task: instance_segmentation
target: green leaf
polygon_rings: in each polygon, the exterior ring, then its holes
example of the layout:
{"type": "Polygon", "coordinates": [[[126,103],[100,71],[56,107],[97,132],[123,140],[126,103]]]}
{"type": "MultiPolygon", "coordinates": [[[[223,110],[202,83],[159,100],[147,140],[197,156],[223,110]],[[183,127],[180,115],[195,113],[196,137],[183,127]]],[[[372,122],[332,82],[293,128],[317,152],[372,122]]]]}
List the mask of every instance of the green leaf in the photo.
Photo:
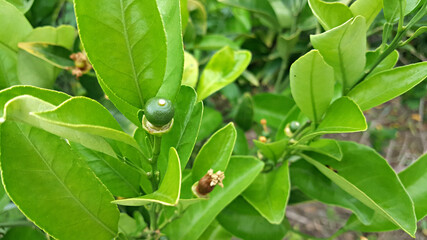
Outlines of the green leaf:
{"type": "Polygon", "coordinates": [[[192,176],[193,182],[195,182],[202,178],[205,175],[209,169],[213,169],[214,172],[219,171],[223,171],[226,169],[235,144],[237,134],[234,125],[230,123],[224,127],[216,132],[202,147],[199,152],[194,161],[192,171],[192,176]]]}
{"type": "Polygon", "coordinates": [[[338,26],[346,22],[353,17],[353,13],[345,4],[338,2],[326,2],[319,0],[309,0],[308,2],[313,13],[315,15],[319,22],[325,30],[329,30],[338,26]]]}
{"type": "Polygon", "coordinates": [[[267,173],[260,173],[254,181],[241,195],[266,219],[273,224],[279,224],[284,220],[286,207],[289,198],[290,188],[290,183],[288,162],[284,161],[281,166],[267,173]]]}
{"type": "Polygon", "coordinates": [[[243,50],[236,51],[227,46],[226,46],[214,54],[208,63],[203,71],[199,82],[197,88],[198,100],[200,101],[229,84],[238,78],[243,72],[249,64],[251,59],[251,54],[249,51],[243,50]]]}
{"type": "Polygon", "coordinates": [[[245,131],[249,130],[251,127],[253,122],[254,110],[254,105],[253,100],[250,94],[246,93],[247,94],[244,94],[237,108],[237,111],[235,117],[235,123],[245,131]]]}
{"type": "Polygon", "coordinates": [[[268,25],[273,28],[278,26],[277,25],[279,24],[274,10],[270,4],[269,1],[261,0],[253,0],[249,1],[245,0],[217,0],[221,3],[222,3],[235,7],[242,8],[260,15],[265,19],[268,21],[268,25]]]}
{"type": "Polygon", "coordinates": [[[275,128],[279,127],[281,122],[287,115],[287,114],[292,108],[295,104],[293,100],[285,96],[276,94],[268,93],[261,93],[253,96],[254,104],[254,120],[258,122],[262,119],[267,119],[267,125],[275,128]]]}
{"type": "Polygon", "coordinates": [[[317,141],[311,142],[309,146],[305,145],[296,145],[295,148],[306,151],[321,154],[325,156],[327,156],[338,161],[341,161],[342,157],[342,151],[337,141],[333,139],[318,139],[317,141]]]}
{"type": "Polygon", "coordinates": [[[318,35],[311,35],[310,38],[314,48],[318,49],[327,63],[334,68],[336,80],[340,82],[344,85],[344,89],[349,89],[356,83],[363,72],[366,60],[365,58],[366,44],[366,26],[364,17],[358,16],[337,27],[318,35]]]}
{"type": "Polygon", "coordinates": [[[288,147],[289,139],[285,138],[278,141],[276,141],[269,143],[264,143],[260,141],[256,140],[253,140],[253,141],[255,145],[266,158],[272,160],[276,162],[280,159],[287,148],[288,147]]]}
{"type": "Polygon", "coordinates": [[[280,0],[268,0],[276,16],[276,18],[281,28],[287,28],[291,27],[292,23],[294,20],[293,18],[294,16],[292,12],[292,8],[291,10],[289,4],[286,4],[286,3],[280,0]]]}
{"type": "Polygon", "coordinates": [[[369,77],[355,87],[347,95],[354,100],[358,104],[362,110],[367,110],[390,100],[406,92],[424,80],[427,75],[427,61],[413,64],[400,67],[389,70],[383,71],[369,77]]]}
{"type": "Polygon", "coordinates": [[[333,68],[328,65],[317,50],[312,50],[293,63],[290,69],[290,83],[292,95],[296,103],[303,113],[315,122],[319,121],[328,108],[333,97],[334,93],[334,85],[335,85],[333,68]]]}
{"type": "Polygon", "coordinates": [[[88,165],[95,174],[114,196],[125,197],[132,197],[139,196],[141,192],[139,187],[142,173],[120,160],[105,154],[88,149],[79,144],[71,143],[72,149],[76,151],[80,157],[86,161],[88,165]]]}
{"type": "Polygon", "coordinates": [[[60,68],[65,69],[72,67],[74,67],[74,61],[70,59],[71,51],[66,48],[62,47],[58,45],[43,43],[37,43],[35,42],[27,43],[19,43],[18,46],[22,49],[31,54],[51,64],[56,67],[60,68]]]}
{"type": "Polygon", "coordinates": [[[387,21],[388,22],[393,22],[397,21],[400,17],[400,12],[404,13],[404,12],[406,8],[406,0],[383,0],[383,7],[384,17],[387,21]]]}
{"type": "MultiPolygon", "coordinates": [[[[181,19],[180,0],[156,0],[160,13],[166,35],[166,44],[167,48],[166,59],[166,68],[163,82],[156,96],[174,100],[179,91],[183,74],[184,58],[184,54],[181,25],[181,19]]],[[[148,50],[144,50],[145,53],[148,50]]],[[[157,49],[157,44],[155,46],[157,49]]]]}
{"type": "Polygon", "coordinates": [[[43,233],[33,227],[23,226],[17,226],[19,227],[14,227],[8,230],[6,234],[4,235],[2,239],[5,240],[13,240],[22,239],[41,240],[46,240],[46,239],[43,233]]]}
{"type": "Polygon", "coordinates": [[[174,125],[168,133],[162,136],[161,150],[158,162],[158,165],[162,176],[166,169],[170,146],[173,147],[177,150],[182,168],[185,168],[193,150],[199,131],[203,110],[203,102],[196,102],[197,97],[195,91],[190,87],[186,86],[182,86],[177,98],[175,105],[174,125]]]}
{"type": "Polygon", "coordinates": [[[3,117],[5,106],[7,102],[14,98],[18,96],[25,95],[36,97],[44,101],[54,105],[58,105],[70,98],[70,96],[62,92],[39,88],[31,86],[14,86],[0,91],[0,117],[3,117]]]}
{"type": "Polygon", "coordinates": [[[255,158],[246,156],[233,156],[225,172],[225,178],[223,182],[225,188],[215,188],[210,194],[209,200],[196,203],[190,206],[179,219],[172,222],[164,229],[164,233],[168,236],[176,240],[193,240],[198,239],[201,235],[208,227],[218,214],[250,184],[261,171],[263,167],[263,163],[255,158]]]}
{"type": "MultiPolygon", "coordinates": [[[[378,64],[370,74],[371,76],[376,73],[386,70],[392,69],[396,64],[399,58],[399,54],[397,50],[392,51],[387,57],[378,64]]],[[[370,51],[366,52],[366,61],[365,72],[368,72],[373,66],[375,64],[381,53],[380,54],[381,49],[379,48],[374,51],[370,51]]]]}
{"type": "Polygon", "coordinates": [[[383,0],[356,0],[350,7],[350,9],[354,16],[359,16],[357,15],[363,16],[366,20],[366,27],[369,28],[369,27],[375,19],[381,10],[383,6],[382,5],[383,0]]]}
{"type": "Polygon", "coordinates": [[[216,130],[219,128],[223,121],[223,118],[221,113],[214,109],[209,107],[205,107],[203,113],[201,124],[198,136],[197,141],[198,142],[203,140],[209,136],[216,130]]]}
{"type": "Polygon", "coordinates": [[[185,85],[195,88],[197,84],[199,73],[199,65],[197,61],[194,57],[194,56],[187,52],[185,52],[184,55],[184,70],[183,75],[182,84],[185,85]]]}
{"type": "Polygon", "coordinates": [[[6,190],[12,200],[26,216],[47,233],[57,239],[113,239],[117,233],[119,214],[118,208],[110,203],[114,199],[112,195],[87,167],[83,160],[76,156],[66,142],[58,137],[41,130],[6,120],[1,127],[2,146],[1,163],[2,175],[6,190]],[[58,220],[62,222],[67,224],[58,224],[58,220]]]}
{"type": "Polygon", "coordinates": [[[147,226],[143,219],[142,215],[139,212],[135,211],[134,214],[134,218],[130,217],[128,214],[124,213],[120,213],[119,226],[118,224],[119,230],[119,231],[129,237],[138,237],[144,230],[147,226]]]}
{"type": "MultiPolygon", "coordinates": [[[[195,49],[208,51],[219,50],[227,46],[235,50],[239,50],[239,45],[234,41],[227,37],[223,35],[215,34],[205,34],[201,39],[196,42],[193,48],[195,49]]],[[[190,44],[190,48],[191,50],[191,46],[190,44]]]]}
{"type": "Polygon", "coordinates": [[[327,177],[344,190],[397,225],[410,235],[414,237],[416,230],[416,220],[413,203],[411,199],[393,169],[388,165],[387,161],[372,149],[362,145],[351,142],[339,142],[343,151],[343,157],[342,161],[337,161],[325,158],[319,155],[314,159],[307,155],[302,154],[305,160],[312,164],[327,177]],[[326,167],[327,164],[330,168],[326,167]]]}
{"type": "MultiPolygon", "coordinates": [[[[297,187],[302,193],[310,198],[320,201],[326,204],[337,206],[348,209],[355,213],[358,218],[365,223],[369,223],[374,213],[374,211],[342,189],[313,166],[305,161],[300,160],[291,164],[290,169],[291,182],[293,187],[297,187]]],[[[292,190],[291,195],[291,199],[294,192],[292,190]]]]}
{"type": "Polygon", "coordinates": [[[139,197],[112,201],[115,203],[120,205],[129,206],[142,206],[149,203],[154,202],[169,206],[173,206],[177,204],[179,200],[181,189],[181,182],[182,178],[181,167],[179,157],[177,152],[175,148],[170,148],[167,169],[162,181],[158,190],[152,193],[139,197]]]}
{"type": "Polygon", "coordinates": [[[286,234],[288,230],[284,224],[271,224],[254,209],[245,199],[241,197],[237,197],[234,201],[229,204],[217,217],[217,219],[222,226],[227,230],[237,237],[247,240],[257,240],[261,239],[278,240],[282,240],[286,234]]]}
{"type": "Polygon", "coordinates": [[[412,40],[425,33],[426,31],[427,33],[427,26],[422,26],[420,27],[407,39],[402,43],[398,46],[402,46],[407,44],[412,41],[412,40]]]}
{"type": "MultiPolygon", "coordinates": [[[[427,214],[427,207],[425,203],[427,200],[427,189],[424,187],[427,183],[427,174],[425,170],[427,167],[427,153],[421,157],[417,161],[401,172],[398,175],[414,204],[417,221],[421,221],[427,214]]],[[[352,215],[344,228],[358,231],[371,232],[392,231],[400,228],[382,216],[377,212],[372,219],[372,223],[368,225],[364,225],[356,220],[352,215]]]]}
{"type": "MultiPolygon", "coordinates": [[[[165,29],[162,22],[162,16],[155,1],[145,1],[123,0],[106,2],[101,0],[88,1],[84,0],[75,0],[75,9],[80,36],[91,63],[102,81],[101,85],[105,85],[111,91],[106,91],[110,99],[123,114],[134,122],[134,118],[130,114],[127,107],[123,106],[122,101],[126,104],[137,109],[142,109],[146,101],[157,94],[163,82],[166,69],[170,75],[174,70],[169,68],[166,63],[179,55],[167,57],[167,43],[170,41],[175,43],[175,33],[166,36],[165,29]],[[114,49],[114,51],[106,51],[106,49],[114,49]]],[[[166,19],[167,23],[176,18],[175,14],[166,19]]],[[[164,5],[161,13],[166,13],[170,11],[164,5]]],[[[171,77],[167,75],[168,81],[174,82],[171,77]]],[[[176,49],[171,51],[183,51],[176,49]]],[[[172,27],[168,24],[167,28],[172,27]]]]}
{"type": "Polygon", "coordinates": [[[2,22],[2,30],[0,33],[0,45],[4,46],[17,53],[18,48],[17,44],[23,40],[32,30],[32,26],[21,12],[14,6],[10,3],[4,0],[0,0],[0,22],[2,22]]]}
{"type": "MultiPolygon", "coordinates": [[[[18,50],[18,62],[17,69],[20,83],[23,84],[36,86],[46,88],[52,88],[57,77],[60,72],[61,71],[51,64],[41,59],[40,56],[36,56],[22,49],[18,50]]],[[[57,45],[69,50],[62,49],[61,52],[62,56],[68,60],[68,65],[74,66],[74,62],[69,59],[70,51],[72,49],[76,35],[76,30],[74,27],[67,25],[63,25],[56,28],[50,26],[35,28],[24,40],[25,43],[21,43],[18,45],[27,45],[31,42],[43,43],[51,45],[57,45]]],[[[58,47],[55,47],[55,51],[58,51],[58,47]]]]}
{"type": "Polygon", "coordinates": [[[314,132],[311,133],[303,137],[300,141],[302,141],[307,138],[320,135],[336,133],[345,133],[363,131],[367,129],[367,125],[366,120],[361,110],[357,104],[351,99],[347,97],[341,97],[331,104],[326,113],[324,118],[314,132]]]}
{"type": "Polygon", "coordinates": [[[241,128],[237,127],[236,128],[237,135],[235,145],[233,150],[233,154],[236,155],[249,155],[249,149],[248,140],[246,137],[245,133],[241,128]]]}
{"type": "Polygon", "coordinates": [[[208,228],[203,233],[200,237],[199,240],[231,240],[232,238],[233,237],[231,233],[227,232],[221,225],[219,225],[217,221],[215,221],[211,224],[210,224],[208,228]]]}
{"type": "Polygon", "coordinates": [[[15,6],[18,10],[24,14],[30,9],[34,1],[35,0],[5,0],[7,1],[15,6]]]}
{"type": "Polygon", "coordinates": [[[142,159],[143,153],[134,139],[122,131],[119,125],[107,109],[95,101],[84,97],[77,97],[69,99],[57,107],[47,102],[31,96],[24,95],[15,98],[6,105],[5,113],[5,118],[23,122],[68,139],[68,140],[77,142],[90,149],[104,153],[113,157],[119,156],[125,157],[134,163],[147,169],[148,163],[146,159],[142,159]]]}
{"type": "Polygon", "coordinates": [[[4,45],[0,43],[0,89],[6,88],[15,85],[19,84],[19,82],[17,74],[17,57],[15,52],[5,45],[4,45]]]}

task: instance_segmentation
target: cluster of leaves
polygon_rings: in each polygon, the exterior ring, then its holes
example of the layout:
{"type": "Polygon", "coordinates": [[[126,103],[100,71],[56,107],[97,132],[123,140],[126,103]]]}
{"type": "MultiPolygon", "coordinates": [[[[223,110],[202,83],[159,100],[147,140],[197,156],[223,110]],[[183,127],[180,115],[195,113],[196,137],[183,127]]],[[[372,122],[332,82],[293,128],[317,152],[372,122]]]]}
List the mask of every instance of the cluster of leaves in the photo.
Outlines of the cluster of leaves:
{"type": "Polygon", "coordinates": [[[398,175],[375,150],[360,144],[321,138],[325,134],[348,133],[367,130],[367,124],[363,112],[401,95],[423,81],[427,75],[427,65],[425,61],[395,68],[399,55],[396,49],[405,46],[427,28],[421,27],[405,40],[407,34],[427,12],[427,0],[358,0],[348,6],[350,1],[242,0],[158,0],[130,1],[73,0],[79,35],[77,39],[76,29],[69,25],[32,28],[41,24],[71,23],[68,2],[62,1],[41,9],[42,1],[0,1],[0,22],[10,22],[0,34],[0,98],[1,136],[1,174],[4,188],[0,190],[1,226],[6,227],[5,239],[45,239],[40,230],[34,229],[32,223],[55,239],[229,239],[233,236],[245,239],[281,239],[292,229],[285,217],[286,206],[314,200],[348,209],[353,212],[347,223],[332,238],[348,230],[370,232],[401,229],[414,237],[417,222],[427,215],[427,193],[423,187],[427,182],[427,154],[398,175]],[[175,108],[172,129],[161,136],[151,135],[142,121],[146,102],[153,97],[171,99],[175,108]],[[95,71],[85,67],[81,77],[71,82],[78,85],[66,94],[49,88],[65,89],[54,83],[59,74],[71,76],[70,71],[82,68],[79,61],[70,59],[70,54],[84,50],[95,71]],[[223,188],[216,187],[206,198],[195,195],[192,189],[210,169],[224,172],[223,188]],[[371,24],[382,24],[383,38],[376,50],[367,49],[366,43],[371,24]],[[228,117],[235,121],[222,127],[223,115],[214,108],[221,101],[218,96],[225,96],[233,107],[228,117]],[[250,148],[245,134],[251,131],[263,136],[250,148]],[[262,86],[277,93],[264,92],[254,95],[240,93],[262,86]],[[242,75],[240,85],[232,83],[242,75]],[[382,9],[383,18],[375,20],[382,9]],[[60,11],[65,18],[55,17],[60,11]],[[204,67],[199,78],[199,65],[204,67]]]}

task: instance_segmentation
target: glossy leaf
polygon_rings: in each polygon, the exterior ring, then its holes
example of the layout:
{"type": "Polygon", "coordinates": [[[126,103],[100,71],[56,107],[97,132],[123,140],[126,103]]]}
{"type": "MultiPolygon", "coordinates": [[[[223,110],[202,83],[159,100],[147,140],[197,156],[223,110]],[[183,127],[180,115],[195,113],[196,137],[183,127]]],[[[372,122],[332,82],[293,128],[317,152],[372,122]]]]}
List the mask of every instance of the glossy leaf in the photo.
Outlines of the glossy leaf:
{"type": "MultiPolygon", "coordinates": [[[[369,223],[374,211],[342,189],[336,184],[324,175],[312,165],[305,161],[299,159],[299,161],[292,163],[290,167],[290,174],[292,186],[297,187],[302,193],[310,198],[320,201],[326,204],[342,207],[350,210],[355,213],[358,219],[365,223],[369,223]]],[[[291,193],[291,200],[292,198],[293,190],[291,193]]]]}
{"type": "Polygon", "coordinates": [[[288,230],[284,224],[271,224],[264,218],[242,197],[238,197],[232,202],[218,215],[217,219],[222,226],[227,230],[237,237],[247,240],[257,240],[261,239],[278,240],[282,240],[286,234],[288,230]]]}
{"type": "Polygon", "coordinates": [[[325,61],[334,68],[336,80],[340,82],[344,85],[344,89],[349,89],[355,84],[363,72],[366,60],[365,58],[366,44],[366,26],[364,17],[358,16],[337,27],[318,35],[311,35],[310,39],[314,47],[319,50],[325,61]]]}
{"type": "Polygon", "coordinates": [[[305,138],[308,138],[313,136],[336,133],[343,133],[363,131],[367,129],[367,125],[366,120],[361,110],[355,102],[351,99],[347,97],[341,97],[331,104],[326,113],[324,118],[314,132],[307,135],[302,138],[301,141],[305,138]]]}
{"type": "Polygon", "coordinates": [[[283,221],[290,191],[290,183],[288,162],[284,161],[281,166],[267,173],[260,173],[254,181],[241,195],[266,219],[273,224],[279,224],[283,221]]]}
{"type": "MultiPolygon", "coordinates": [[[[179,91],[183,74],[184,58],[183,40],[182,40],[180,0],[157,0],[158,7],[160,11],[161,17],[166,35],[166,39],[167,53],[165,74],[163,82],[157,94],[158,97],[163,97],[174,100],[179,91]]],[[[144,50],[145,53],[148,50],[144,50]]]]}
{"type": "MultiPolygon", "coordinates": [[[[88,98],[82,97],[75,97],[67,100],[57,107],[48,103],[31,96],[20,96],[9,102],[6,107],[6,119],[11,119],[21,121],[38,127],[50,132],[80,143],[94,150],[100,150],[104,152],[101,146],[97,147],[97,143],[82,137],[87,134],[96,135],[88,138],[94,139],[98,136],[116,140],[127,144],[138,150],[139,146],[134,139],[122,131],[120,126],[110,113],[101,105],[97,102],[88,98]],[[86,106],[83,110],[88,114],[82,114],[82,105],[86,106]],[[78,136],[75,131],[79,132],[83,135],[78,136]]],[[[102,141],[98,143],[102,145],[102,141]]]]}
{"type": "MultiPolygon", "coordinates": [[[[168,69],[168,76],[175,71],[167,66],[167,62],[178,56],[171,56],[167,59],[167,44],[169,40],[175,43],[176,33],[171,32],[166,36],[159,7],[155,1],[122,0],[105,2],[100,0],[89,1],[83,0],[75,0],[75,9],[80,36],[91,63],[102,81],[101,85],[108,87],[110,91],[106,91],[107,94],[120,111],[134,122],[135,120],[121,101],[137,109],[142,109],[146,101],[157,94],[165,76],[166,67],[168,69]],[[114,49],[114,51],[105,51],[105,49],[114,49]]],[[[168,9],[163,4],[162,13],[165,14],[174,9],[168,9]]],[[[165,19],[169,24],[172,19],[176,19],[176,14],[165,19]]],[[[182,51],[177,48],[170,51],[182,51]]],[[[178,20],[178,27],[177,32],[180,28],[178,20]]],[[[172,26],[168,24],[167,29],[172,26]]]]}
{"type": "Polygon", "coordinates": [[[267,125],[275,128],[279,127],[281,122],[287,115],[287,114],[295,104],[293,100],[285,96],[276,94],[266,93],[261,93],[253,96],[254,104],[254,120],[258,122],[262,119],[267,119],[267,125]]]}
{"type": "Polygon", "coordinates": [[[3,117],[4,111],[5,106],[8,101],[18,96],[25,95],[36,97],[44,101],[54,105],[58,105],[70,98],[70,96],[62,92],[55,91],[31,86],[14,86],[0,91],[0,116],[3,117]]]}
{"type": "Polygon", "coordinates": [[[223,182],[224,188],[217,187],[210,193],[210,197],[208,201],[204,201],[191,205],[180,218],[170,223],[164,230],[165,234],[176,240],[189,240],[198,239],[201,235],[208,227],[218,214],[250,184],[261,171],[263,167],[263,163],[253,157],[235,156],[230,159],[230,162],[225,172],[225,178],[223,182]]]}
{"type": "Polygon", "coordinates": [[[236,139],[236,131],[234,125],[230,123],[224,127],[216,132],[203,146],[200,150],[194,161],[192,171],[192,176],[193,182],[195,182],[202,178],[207,172],[209,169],[213,169],[214,172],[219,171],[224,171],[227,167],[231,155],[233,150],[236,139]]]}
{"type": "Polygon", "coordinates": [[[397,175],[384,159],[371,148],[351,142],[339,142],[343,151],[343,157],[342,161],[335,161],[318,155],[315,160],[307,155],[302,155],[305,159],[341,188],[400,227],[411,236],[414,236],[417,227],[413,203],[397,175]]]}
{"type": "Polygon", "coordinates": [[[256,140],[253,141],[255,145],[265,157],[276,162],[280,159],[287,148],[289,143],[289,139],[285,138],[278,141],[276,141],[269,143],[264,143],[260,141],[256,140]]]}
{"type": "Polygon", "coordinates": [[[2,22],[2,30],[0,33],[0,45],[7,47],[16,52],[18,48],[17,44],[23,40],[32,30],[32,26],[21,12],[14,6],[10,3],[4,0],[0,0],[0,22],[2,22]]]}
{"type": "Polygon", "coordinates": [[[158,190],[152,193],[139,197],[112,201],[115,203],[120,205],[131,206],[142,206],[152,202],[160,203],[161,204],[171,206],[178,204],[179,199],[181,190],[181,182],[182,178],[181,167],[179,157],[177,152],[174,148],[170,148],[167,169],[162,181],[158,190]]]}
{"type": "Polygon", "coordinates": [[[338,26],[346,22],[353,17],[353,13],[345,4],[338,2],[325,2],[321,0],[309,0],[308,2],[313,13],[315,15],[319,22],[325,30],[329,30],[338,26]]]}
{"type": "Polygon", "coordinates": [[[359,84],[351,91],[347,95],[354,100],[358,104],[362,110],[367,110],[390,100],[406,92],[424,80],[427,75],[427,61],[413,64],[384,71],[378,73],[369,77],[359,84]]]}
{"type": "MultiPolygon", "coordinates": [[[[414,203],[415,210],[416,216],[418,221],[422,220],[427,214],[427,208],[425,204],[427,200],[427,192],[424,187],[427,182],[427,175],[425,171],[427,164],[427,155],[422,155],[417,161],[407,168],[401,172],[398,175],[409,195],[414,203]]],[[[344,228],[349,229],[360,231],[369,232],[373,232],[390,231],[395,230],[400,228],[389,221],[378,213],[376,213],[373,218],[371,224],[365,225],[357,221],[352,215],[344,228]]]]}
{"type": "Polygon", "coordinates": [[[231,49],[230,47],[224,47],[216,53],[212,57],[208,63],[203,71],[197,87],[197,93],[199,101],[205,99],[205,98],[229,84],[238,78],[243,72],[249,64],[251,59],[251,54],[249,51],[243,50],[236,51],[231,49]]]}
{"type": "Polygon", "coordinates": [[[5,118],[26,123],[43,129],[57,135],[79,143],[90,149],[104,153],[113,157],[120,156],[125,157],[139,166],[143,166],[146,171],[148,163],[142,158],[142,153],[139,149],[139,146],[134,139],[122,131],[116,121],[104,107],[95,101],[84,97],[76,97],[68,100],[57,107],[51,104],[34,97],[23,95],[15,98],[7,103],[5,118]],[[82,104],[86,107],[83,110],[87,111],[87,114],[82,114],[82,104]]]}
{"type": "Polygon", "coordinates": [[[141,192],[139,187],[142,173],[120,160],[105,154],[88,149],[79,144],[71,143],[72,149],[76,151],[81,158],[84,159],[95,174],[114,196],[125,197],[132,197],[139,196],[141,192]]]}
{"type": "Polygon", "coordinates": [[[75,155],[68,144],[58,137],[41,130],[6,120],[1,127],[2,146],[1,163],[2,175],[7,193],[23,213],[36,224],[50,235],[58,239],[112,239],[117,233],[117,227],[119,216],[119,210],[109,202],[114,200],[113,196],[86,166],[84,162],[75,155]],[[58,224],[58,219],[67,224],[58,224]],[[27,191],[30,187],[31,191],[27,191]]]}
{"type": "Polygon", "coordinates": [[[332,139],[318,139],[318,140],[311,142],[310,145],[296,145],[295,148],[306,151],[321,154],[325,156],[329,157],[338,161],[341,161],[342,157],[342,151],[340,146],[336,140],[332,139]]]}
{"type": "Polygon", "coordinates": [[[161,151],[158,163],[158,165],[162,176],[166,169],[170,146],[173,147],[177,150],[182,168],[185,168],[193,150],[199,131],[203,110],[203,102],[196,102],[197,97],[195,91],[190,87],[186,86],[182,86],[177,98],[175,105],[174,125],[168,133],[162,136],[161,151]]]}
{"type": "Polygon", "coordinates": [[[194,56],[187,52],[185,52],[184,55],[185,56],[184,61],[184,70],[183,75],[182,84],[185,85],[195,88],[198,80],[199,72],[199,65],[197,61],[194,57],[194,56]]]}
{"type": "MultiPolygon", "coordinates": [[[[30,85],[46,88],[52,88],[55,81],[60,71],[50,63],[43,60],[31,53],[21,48],[18,52],[18,62],[17,69],[20,83],[30,85]]],[[[42,43],[52,45],[57,45],[61,49],[62,56],[70,66],[74,66],[74,62],[69,59],[70,51],[72,49],[76,35],[76,30],[74,27],[67,25],[63,25],[56,28],[50,26],[40,27],[33,30],[24,40],[19,46],[24,46],[34,42],[42,43]]],[[[55,47],[57,51],[58,47],[55,47]]],[[[47,53],[45,52],[45,58],[47,53]]]]}
{"type": "Polygon", "coordinates": [[[219,128],[223,121],[223,119],[221,113],[214,109],[209,107],[205,107],[203,113],[201,124],[197,140],[197,142],[203,140],[209,136],[215,131],[219,128]]]}
{"type": "Polygon", "coordinates": [[[67,69],[74,66],[74,61],[70,59],[71,52],[66,48],[56,45],[44,43],[30,43],[19,43],[18,46],[22,49],[31,54],[59,68],[67,69]]]}
{"type": "MultiPolygon", "coordinates": [[[[394,50],[393,52],[389,54],[386,58],[379,63],[370,74],[371,74],[371,76],[376,73],[393,68],[396,64],[399,58],[399,54],[397,50],[394,50]]],[[[381,49],[379,48],[374,51],[370,51],[366,52],[366,64],[365,71],[369,71],[370,67],[371,69],[380,55],[380,53],[381,49]]]]}
{"type": "Polygon", "coordinates": [[[383,7],[382,0],[358,0],[351,4],[350,9],[352,13],[356,16],[360,15],[364,17],[366,21],[366,27],[369,28],[369,27],[375,19],[383,7]]]}
{"type": "Polygon", "coordinates": [[[245,94],[244,94],[239,105],[238,106],[235,118],[236,124],[240,127],[245,131],[249,130],[251,127],[253,122],[254,108],[253,103],[254,105],[253,100],[250,94],[249,93],[245,94]]]}
{"type": "Polygon", "coordinates": [[[315,122],[319,121],[329,106],[334,94],[334,85],[335,85],[333,68],[328,65],[317,50],[312,50],[293,63],[290,69],[290,83],[292,95],[296,103],[303,113],[315,122]]]}

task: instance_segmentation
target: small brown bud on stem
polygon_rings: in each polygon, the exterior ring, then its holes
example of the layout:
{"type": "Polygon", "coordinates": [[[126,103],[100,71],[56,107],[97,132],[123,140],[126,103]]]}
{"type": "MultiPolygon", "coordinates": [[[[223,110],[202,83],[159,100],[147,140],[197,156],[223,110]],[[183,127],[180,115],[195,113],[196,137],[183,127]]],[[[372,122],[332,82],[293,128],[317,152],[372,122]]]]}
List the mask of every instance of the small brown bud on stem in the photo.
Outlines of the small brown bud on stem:
{"type": "Polygon", "coordinates": [[[222,171],[218,171],[214,174],[213,169],[210,169],[199,181],[197,185],[194,187],[193,191],[197,196],[202,197],[206,197],[209,193],[213,191],[214,187],[217,185],[224,187],[223,183],[222,182],[225,177],[223,172],[222,171]]]}

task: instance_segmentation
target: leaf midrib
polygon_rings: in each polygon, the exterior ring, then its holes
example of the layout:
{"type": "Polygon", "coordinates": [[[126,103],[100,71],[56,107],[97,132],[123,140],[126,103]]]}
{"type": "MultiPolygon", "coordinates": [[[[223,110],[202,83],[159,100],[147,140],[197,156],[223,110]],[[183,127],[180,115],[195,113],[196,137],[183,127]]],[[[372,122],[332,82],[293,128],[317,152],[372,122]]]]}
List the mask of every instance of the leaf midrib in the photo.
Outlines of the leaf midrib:
{"type": "Polygon", "coordinates": [[[125,39],[126,45],[126,46],[130,60],[133,76],[134,84],[135,84],[139,99],[141,107],[145,106],[144,105],[144,102],[141,91],[138,81],[137,74],[135,68],[135,64],[130,45],[127,29],[126,21],[124,15],[125,15],[125,11],[123,7],[123,0],[120,0],[121,21],[122,21],[123,27],[124,32],[123,33],[125,39]]]}
{"type": "Polygon", "coordinates": [[[114,230],[107,226],[101,221],[91,212],[87,208],[70,190],[51,167],[48,163],[47,161],[40,152],[29,138],[29,137],[25,135],[20,126],[17,124],[18,129],[27,141],[30,144],[51,173],[58,181],[63,187],[66,191],[71,197],[71,199],[75,201],[88,215],[91,218],[97,223],[114,236],[116,235],[114,230]]]}

